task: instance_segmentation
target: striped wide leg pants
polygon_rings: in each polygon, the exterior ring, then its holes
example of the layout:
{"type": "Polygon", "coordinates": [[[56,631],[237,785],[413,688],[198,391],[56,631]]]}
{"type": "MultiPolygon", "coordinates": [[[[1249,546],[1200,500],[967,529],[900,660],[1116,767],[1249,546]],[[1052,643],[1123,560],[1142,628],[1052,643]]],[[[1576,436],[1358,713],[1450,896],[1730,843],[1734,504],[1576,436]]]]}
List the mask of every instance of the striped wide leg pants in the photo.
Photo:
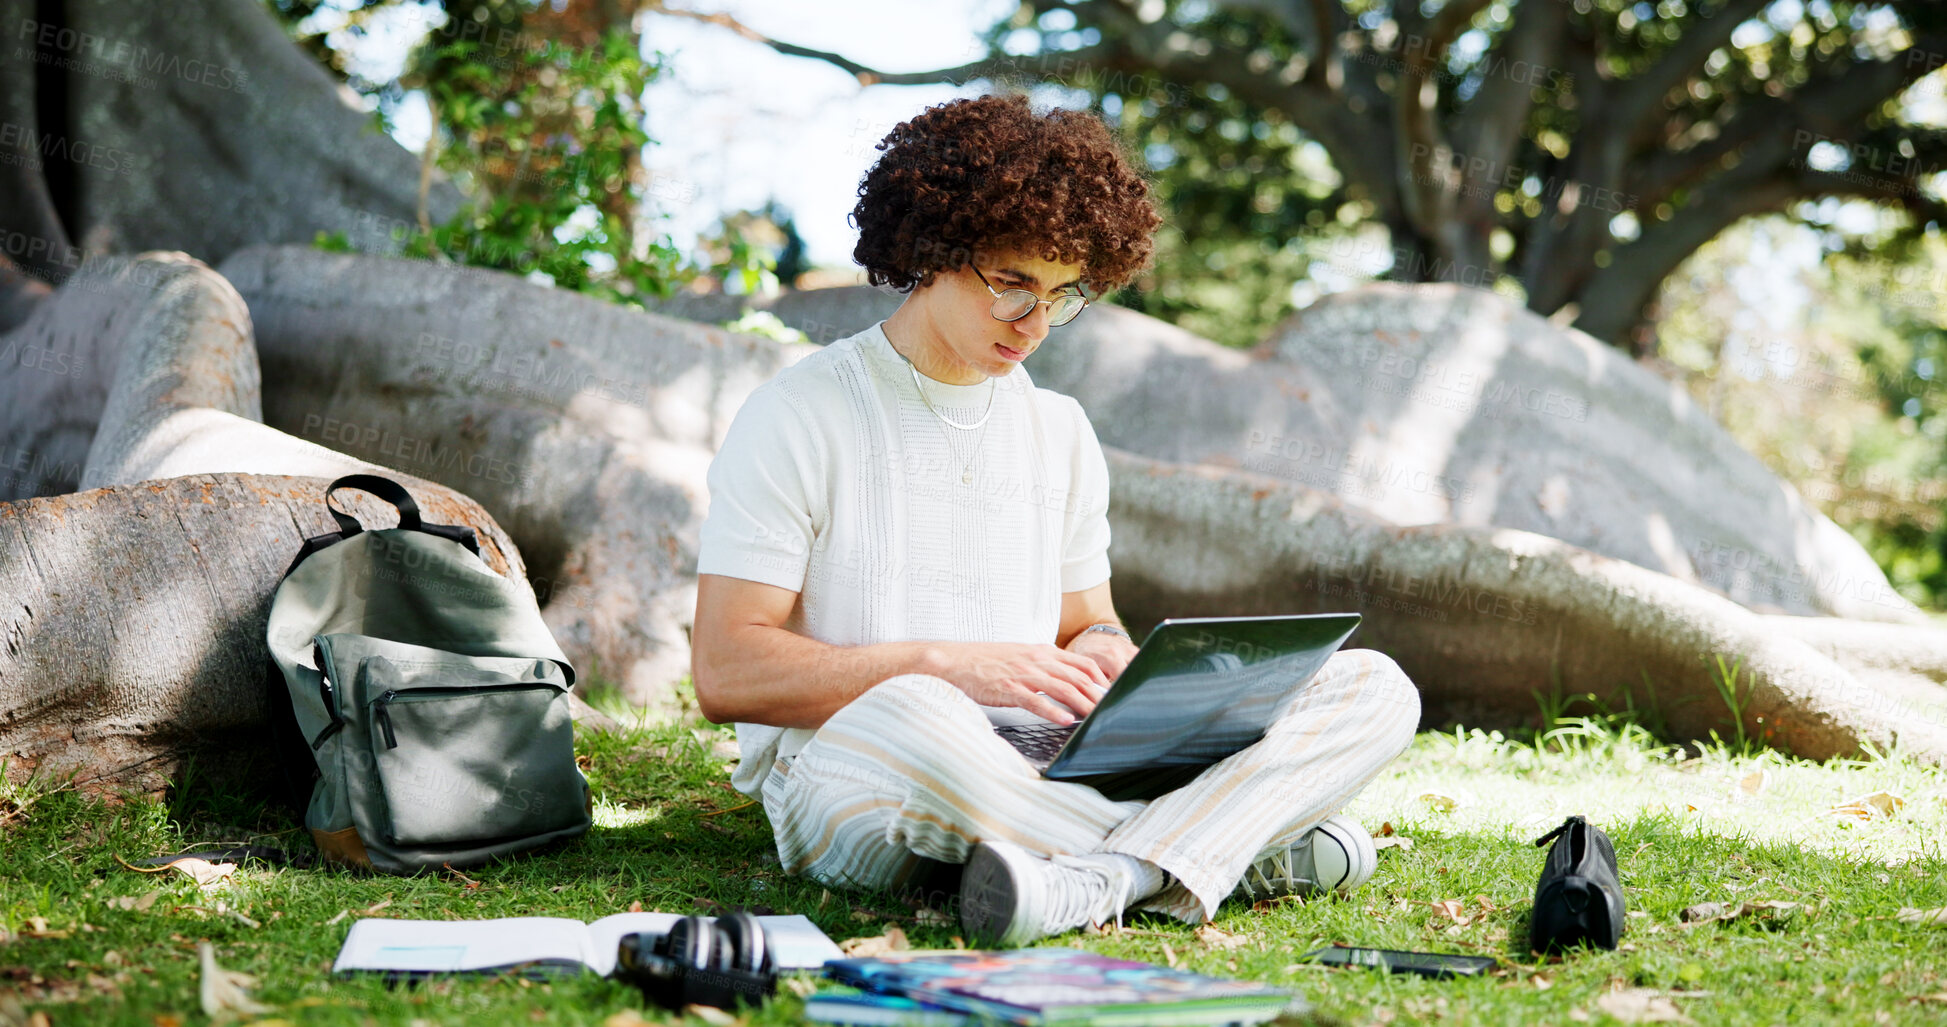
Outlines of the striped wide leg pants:
{"type": "Polygon", "coordinates": [[[1368,649],[1339,650],[1313,678],[1296,684],[1285,709],[1260,741],[1212,766],[1191,782],[1154,800],[1111,801],[1089,786],[1045,779],[996,733],[977,704],[941,678],[915,674],[893,677],[872,688],[831,717],[794,759],[779,760],[761,791],[784,869],[832,885],[880,889],[905,885],[927,859],[963,864],[981,839],[1003,839],[1044,854],[1122,853],[1149,861],[1169,872],[1171,885],[1138,906],[1194,922],[1210,918],[1254,861],[1292,841],[1342,806],[1410,743],[1420,714],[1417,688],[1389,657],[1368,649]]]}

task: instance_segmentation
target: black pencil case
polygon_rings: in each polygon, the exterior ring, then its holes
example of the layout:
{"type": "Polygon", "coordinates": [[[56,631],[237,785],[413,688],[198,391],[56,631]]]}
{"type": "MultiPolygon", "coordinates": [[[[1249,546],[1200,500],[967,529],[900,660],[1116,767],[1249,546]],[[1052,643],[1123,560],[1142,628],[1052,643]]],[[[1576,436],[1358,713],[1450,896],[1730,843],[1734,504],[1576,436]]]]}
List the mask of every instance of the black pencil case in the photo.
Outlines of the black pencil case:
{"type": "Polygon", "coordinates": [[[1624,929],[1625,906],[1613,844],[1607,835],[1580,815],[1571,815],[1562,825],[1536,841],[1537,848],[1554,841],[1547,855],[1538,885],[1530,923],[1531,950],[1543,954],[1584,943],[1612,950],[1616,948],[1624,929]]]}

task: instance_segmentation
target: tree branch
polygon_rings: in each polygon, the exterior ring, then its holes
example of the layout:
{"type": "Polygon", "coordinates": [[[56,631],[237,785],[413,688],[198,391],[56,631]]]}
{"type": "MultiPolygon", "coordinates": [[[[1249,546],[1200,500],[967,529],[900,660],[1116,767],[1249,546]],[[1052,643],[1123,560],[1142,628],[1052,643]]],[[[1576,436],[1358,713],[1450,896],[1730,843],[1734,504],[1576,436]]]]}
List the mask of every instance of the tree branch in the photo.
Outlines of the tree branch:
{"type": "Polygon", "coordinates": [[[1881,61],[1847,62],[1839,73],[1810,81],[1786,97],[1754,96],[1725,122],[1714,138],[1686,150],[1657,152],[1644,156],[1629,187],[1650,206],[1664,201],[1677,190],[1718,172],[1727,156],[1737,153],[1740,165],[1763,153],[1780,169],[1804,155],[1796,153],[1817,141],[1852,142],[1865,132],[1868,116],[1888,99],[1904,91],[1929,70],[1925,62],[1908,60],[1909,53],[1937,53],[1947,50],[1947,32],[1918,37],[1908,50],[1881,61]],[[1775,145],[1780,139],[1789,141],[1782,147],[1775,145]]]}
{"type": "MultiPolygon", "coordinates": [[[[763,44],[782,54],[819,60],[834,65],[852,75],[863,85],[881,84],[912,85],[948,83],[960,84],[977,79],[994,77],[996,73],[1018,69],[1019,59],[1006,56],[993,56],[954,67],[907,73],[884,72],[859,63],[834,52],[819,50],[775,39],[753,29],[727,13],[694,11],[670,7],[662,0],[645,0],[643,11],[699,21],[720,26],[746,39],[763,44]]],[[[1071,59],[1089,60],[1107,53],[1108,47],[1098,45],[1064,53],[1071,59]]]]}
{"type": "MultiPolygon", "coordinates": [[[[1847,196],[1861,198],[1901,207],[1914,217],[1917,224],[1932,220],[1947,223],[1947,205],[1923,192],[1914,176],[1891,169],[1883,170],[1851,168],[1841,171],[1819,171],[1802,165],[1793,169],[1792,181],[1801,198],[1814,199],[1826,196],[1847,196]]],[[[1936,146],[1916,153],[1916,161],[1927,161],[1937,169],[1947,158],[1947,147],[1936,146]]]]}
{"type": "Polygon", "coordinates": [[[1339,92],[1343,83],[1343,63],[1340,43],[1347,20],[1345,10],[1339,0],[1306,0],[1311,13],[1313,53],[1305,77],[1332,92],[1339,92]]]}
{"type": "Polygon", "coordinates": [[[1611,266],[1603,274],[1592,277],[1576,297],[1580,307],[1574,326],[1615,344],[1627,343],[1664,280],[1689,256],[1729,226],[1749,215],[1781,210],[1803,194],[1790,176],[1740,165],[1706,183],[1678,214],[1665,222],[1639,215],[1642,230],[1637,239],[1612,250],[1611,266]]]}
{"type": "Polygon", "coordinates": [[[1282,28],[1296,39],[1304,40],[1308,37],[1310,24],[1289,0],[1219,0],[1218,6],[1270,16],[1282,28]]]}
{"type": "MultiPolygon", "coordinates": [[[[1396,91],[1394,133],[1397,149],[1403,157],[1398,169],[1399,186],[1409,220],[1424,234],[1432,237],[1447,221],[1455,192],[1442,188],[1447,174],[1447,147],[1439,131],[1435,113],[1439,97],[1437,70],[1452,40],[1490,0],[1450,0],[1434,18],[1423,39],[1417,35],[1418,15],[1401,20],[1403,40],[1403,67],[1396,91]]],[[[1400,12],[1413,9],[1409,2],[1400,12]]]]}
{"type": "MultiPolygon", "coordinates": [[[[1552,314],[1570,299],[1594,271],[1595,240],[1607,227],[1598,224],[1592,205],[1570,205],[1565,185],[1554,198],[1544,202],[1544,212],[1528,223],[1520,270],[1531,308],[1544,315],[1552,314]]],[[[1620,163],[1607,153],[1620,148],[1602,131],[1608,120],[1603,114],[1614,100],[1615,83],[1602,74],[1601,40],[1584,25],[1571,25],[1561,53],[1574,79],[1581,124],[1565,158],[1548,162],[1549,182],[1578,183],[1577,200],[1582,183],[1620,163]]]]}
{"type": "MultiPolygon", "coordinates": [[[[1567,5],[1561,3],[1519,4],[1515,9],[1515,21],[1485,58],[1486,79],[1477,93],[1455,119],[1453,137],[1458,147],[1473,157],[1485,158],[1493,169],[1505,169],[1512,163],[1532,106],[1532,96],[1538,85],[1530,75],[1533,69],[1546,69],[1550,75],[1561,73],[1554,65],[1560,61],[1560,46],[1567,23],[1567,5]],[[1516,75],[1515,68],[1524,66],[1531,70],[1530,74],[1516,75]]],[[[1466,193],[1461,205],[1483,215],[1492,209],[1493,190],[1474,190],[1466,193]]]]}
{"type": "Polygon", "coordinates": [[[1617,108],[1624,121],[1611,131],[1621,130],[1633,137],[1647,121],[1667,116],[1661,100],[1667,93],[1695,73],[1714,51],[1727,44],[1736,28],[1761,12],[1773,0],[1724,0],[1712,14],[1688,25],[1659,60],[1643,73],[1627,81],[1617,108]]]}

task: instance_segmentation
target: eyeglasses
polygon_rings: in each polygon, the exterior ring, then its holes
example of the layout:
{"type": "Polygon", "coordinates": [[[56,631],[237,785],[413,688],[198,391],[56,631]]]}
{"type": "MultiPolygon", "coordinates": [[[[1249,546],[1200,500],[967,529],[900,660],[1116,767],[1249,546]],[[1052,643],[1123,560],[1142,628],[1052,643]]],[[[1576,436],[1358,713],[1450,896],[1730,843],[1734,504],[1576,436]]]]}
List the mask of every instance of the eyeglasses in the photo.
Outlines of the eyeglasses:
{"type": "Polygon", "coordinates": [[[1090,302],[1087,296],[1077,293],[1062,294],[1051,300],[1043,300],[1027,289],[1013,288],[996,291],[977,267],[969,265],[995,299],[990,309],[991,316],[1003,322],[1014,322],[1026,317],[1039,305],[1049,305],[1048,326],[1053,327],[1064,325],[1074,320],[1090,302]]]}

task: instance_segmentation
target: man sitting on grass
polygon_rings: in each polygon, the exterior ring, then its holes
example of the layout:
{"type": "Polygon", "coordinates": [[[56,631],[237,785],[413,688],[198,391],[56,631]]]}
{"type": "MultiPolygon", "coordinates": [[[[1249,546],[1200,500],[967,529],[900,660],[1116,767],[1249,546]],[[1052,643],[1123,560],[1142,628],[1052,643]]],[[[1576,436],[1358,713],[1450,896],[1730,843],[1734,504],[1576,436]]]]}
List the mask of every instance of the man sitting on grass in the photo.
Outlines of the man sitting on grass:
{"type": "Polygon", "coordinates": [[[1111,919],[1134,907],[1201,922],[1237,887],[1258,899],[1312,887],[1311,842],[1324,831],[1353,852],[1350,887],[1373,871],[1371,838],[1349,819],[1331,816],[1409,743],[1418,721],[1418,690],[1387,656],[1367,650],[1340,650],[1309,680],[1293,681],[1285,711],[1261,740],[1156,800],[1113,802],[1088,786],[1045,779],[991,727],[1011,707],[1062,725],[1090,712],[1136,652],[1110,600],[1107,462],[1077,401],[1033,386],[1021,364],[1050,331],[1146,267],[1158,218],[1144,182],[1098,119],[1082,111],[1033,112],[1022,96],[990,96],[938,105],[893,130],[859,190],[857,259],[875,283],[907,294],[892,316],[789,367],[752,394],[736,416],[708,473],[710,500],[701,545],[692,678],[705,717],[736,724],[743,758],[733,784],[765,805],[784,869],[833,885],[884,888],[911,885],[932,861],[965,865],[959,906],[969,932],[1009,945],[1111,919]]]}

